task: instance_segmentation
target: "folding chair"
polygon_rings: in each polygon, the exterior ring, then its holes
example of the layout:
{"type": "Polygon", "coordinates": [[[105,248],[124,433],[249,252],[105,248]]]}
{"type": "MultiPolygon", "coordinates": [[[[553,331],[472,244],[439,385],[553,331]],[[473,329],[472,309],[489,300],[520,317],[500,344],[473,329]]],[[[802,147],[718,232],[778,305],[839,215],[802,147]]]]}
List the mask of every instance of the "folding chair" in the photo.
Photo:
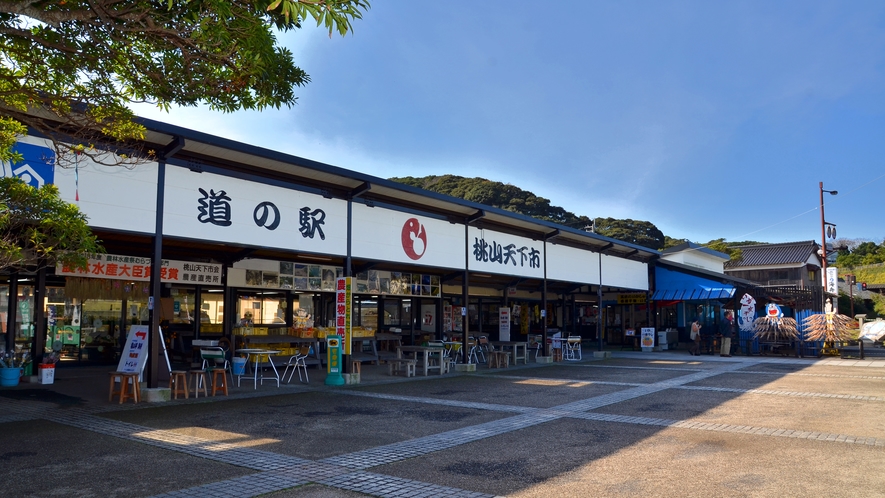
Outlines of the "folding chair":
{"type": "Polygon", "coordinates": [[[478,340],[478,354],[482,357],[481,362],[487,362],[486,353],[493,350],[493,348],[490,343],[487,336],[480,336],[478,340]]]}
{"type": "Polygon", "coordinates": [[[454,369],[456,364],[461,361],[461,343],[451,343],[447,348],[447,355],[449,364],[448,366],[450,371],[454,369]]]}
{"type": "Polygon", "coordinates": [[[565,348],[565,357],[564,359],[573,361],[582,360],[581,336],[569,336],[564,344],[565,348]]]}
{"type": "Polygon", "coordinates": [[[291,356],[281,377],[281,379],[285,378],[286,374],[289,373],[289,379],[285,382],[290,383],[296,371],[298,372],[299,377],[299,381],[309,383],[309,380],[306,363],[306,359],[310,354],[311,346],[300,346],[298,354],[291,356]],[[304,372],[304,379],[302,379],[302,368],[304,372]]]}
{"type": "Polygon", "coordinates": [[[233,383],[233,375],[230,362],[227,357],[227,353],[222,347],[206,347],[200,349],[200,354],[202,361],[202,370],[209,372],[210,369],[220,368],[224,369],[226,373],[230,373],[231,383],[233,383]]]}
{"type": "Polygon", "coordinates": [[[482,361],[485,362],[485,357],[478,345],[478,341],[473,336],[468,339],[468,364],[472,363],[477,364],[479,363],[479,356],[482,355],[482,361]]]}

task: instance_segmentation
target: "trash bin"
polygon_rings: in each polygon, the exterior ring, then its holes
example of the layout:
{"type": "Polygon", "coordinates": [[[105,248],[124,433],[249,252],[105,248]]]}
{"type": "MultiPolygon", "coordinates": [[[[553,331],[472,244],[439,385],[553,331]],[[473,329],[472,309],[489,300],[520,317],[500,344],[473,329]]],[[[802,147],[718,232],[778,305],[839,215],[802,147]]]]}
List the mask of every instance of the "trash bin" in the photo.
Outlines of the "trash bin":
{"type": "Polygon", "coordinates": [[[659,331],[658,334],[658,345],[660,346],[661,350],[668,350],[667,333],[666,331],[659,331]]]}
{"type": "Polygon", "coordinates": [[[41,384],[53,384],[54,382],[55,364],[38,364],[38,370],[39,374],[38,379],[41,384]]]}
{"type": "Polygon", "coordinates": [[[232,357],[232,371],[233,375],[241,376],[245,374],[245,370],[247,358],[239,357],[232,357]]]}

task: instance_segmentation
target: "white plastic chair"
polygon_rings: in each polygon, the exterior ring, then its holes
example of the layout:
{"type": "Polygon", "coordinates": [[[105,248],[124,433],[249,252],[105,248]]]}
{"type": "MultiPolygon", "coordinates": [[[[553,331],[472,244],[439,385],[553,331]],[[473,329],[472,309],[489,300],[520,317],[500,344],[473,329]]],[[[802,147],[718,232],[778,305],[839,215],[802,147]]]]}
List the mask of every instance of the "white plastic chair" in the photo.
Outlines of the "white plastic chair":
{"type": "Polygon", "coordinates": [[[468,339],[468,364],[472,363],[476,364],[480,363],[479,356],[482,356],[482,361],[485,362],[486,360],[483,352],[477,341],[473,336],[468,339]]]}
{"type": "Polygon", "coordinates": [[[286,383],[290,383],[296,371],[298,372],[300,382],[309,383],[309,379],[307,370],[306,359],[310,354],[311,346],[300,346],[298,354],[291,356],[281,377],[283,380],[288,372],[289,374],[289,378],[286,383]],[[302,379],[302,369],[304,373],[304,379],[302,379]]]}
{"type": "Polygon", "coordinates": [[[581,336],[569,336],[565,344],[566,347],[564,351],[565,355],[564,359],[569,360],[578,361],[576,360],[582,360],[581,336]]]}

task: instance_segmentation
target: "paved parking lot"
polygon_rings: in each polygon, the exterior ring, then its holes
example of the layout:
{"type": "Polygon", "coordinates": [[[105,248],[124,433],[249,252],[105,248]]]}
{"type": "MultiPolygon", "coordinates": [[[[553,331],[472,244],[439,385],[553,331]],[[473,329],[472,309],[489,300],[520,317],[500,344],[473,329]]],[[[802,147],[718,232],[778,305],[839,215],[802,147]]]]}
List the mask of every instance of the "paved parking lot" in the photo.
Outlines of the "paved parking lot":
{"type": "Polygon", "coordinates": [[[515,497],[584,496],[884,496],[885,488],[885,361],[824,360],[752,357],[696,357],[679,351],[654,353],[613,352],[613,359],[524,366],[407,380],[386,376],[386,367],[363,366],[363,384],[329,389],[312,373],[312,383],[234,389],[229,397],[191,399],[159,404],[120,405],[107,402],[105,372],[61,371],[54,386],[28,385],[0,390],[0,431],[7,437],[0,453],[0,471],[5,493],[11,496],[249,496],[296,497],[511,496],[515,497]]]}

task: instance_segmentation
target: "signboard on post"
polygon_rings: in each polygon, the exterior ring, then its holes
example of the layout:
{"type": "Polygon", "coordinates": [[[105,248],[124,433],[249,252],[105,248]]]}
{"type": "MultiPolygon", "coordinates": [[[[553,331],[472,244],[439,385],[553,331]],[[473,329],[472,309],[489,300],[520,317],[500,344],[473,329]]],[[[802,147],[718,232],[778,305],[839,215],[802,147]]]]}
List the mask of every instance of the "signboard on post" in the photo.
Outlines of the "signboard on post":
{"type": "Polygon", "coordinates": [[[510,341],[511,309],[508,307],[500,307],[499,310],[499,340],[504,341],[510,341]]]}
{"type": "Polygon", "coordinates": [[[351,355],[352,321],[352,277],[343,277],[337,279],[336,286],[336,333],[343,341],[342,354],[347,355],[351,355]]]}
{"type": "MultiPolygon", "coordinates": [[[[146,325],[132,325],[129,330],[124,348],[118,364],[117,371],[131,373],[138,373],[140,380],[148,357],[148,339],[149,327],[146,325]]],[[[162,329],[159,330],[160,347],[166,363],[160,362],[160,371],[158,377],[159,380],[168,380],[171,372],[171,366],[163,337],[162,329]]]]}
{"type": "Polygon", "coordinates": [[[641,344],[643,351],[651,351],[654,346],[654,340],[655,328],[641,328],[641,344]]]}

